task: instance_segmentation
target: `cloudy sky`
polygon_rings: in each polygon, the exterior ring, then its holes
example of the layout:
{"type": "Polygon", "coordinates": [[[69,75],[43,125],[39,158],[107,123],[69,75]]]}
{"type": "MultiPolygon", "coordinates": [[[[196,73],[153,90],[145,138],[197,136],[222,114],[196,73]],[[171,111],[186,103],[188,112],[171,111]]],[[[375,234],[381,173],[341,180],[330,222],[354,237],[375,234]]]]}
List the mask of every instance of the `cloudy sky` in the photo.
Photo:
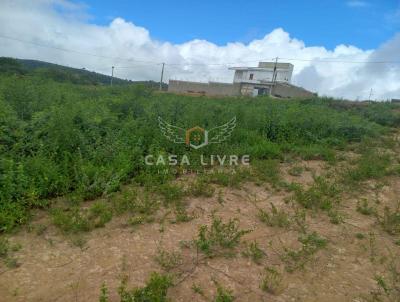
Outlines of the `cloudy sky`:
{"type": "Polygon", "coordinates": [[[188,1],[119,1],[21,0],[0,0],[0,56],[35,59],[109,74],[113,65],[117,77],[138,80],[159,80],[162,61],[166,63],[165,80],[176,79],[232,82],[233,74],[227,67],[234,66],[256,66],[258,61],[279,57],[279,62],[289,62],[295,65],[293,83],[324,95],[354,99],[368,99],[372,87],[372,99],[400,98],[400,1],[385,0],[377,1],[360,0],[346,1],[263,1],[253,0],[249,6],[249,1],[199,1],[193,4],[188,1]]]}

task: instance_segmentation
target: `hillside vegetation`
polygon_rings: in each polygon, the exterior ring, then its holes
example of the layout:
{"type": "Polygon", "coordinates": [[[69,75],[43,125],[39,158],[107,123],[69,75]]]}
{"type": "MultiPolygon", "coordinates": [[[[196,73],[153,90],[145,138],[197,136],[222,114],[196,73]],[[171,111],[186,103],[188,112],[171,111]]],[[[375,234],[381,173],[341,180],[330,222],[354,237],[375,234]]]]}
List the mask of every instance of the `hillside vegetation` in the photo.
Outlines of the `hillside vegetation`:
{"type": "Polygon", "coordinates": [[[400,142],[400,106],[390,103],[362,103],[315,97],[310,99],[238,98],[218,98],[177,95],[152,90],[149,86],[125,82],[112,87],[101,84],[101,79],[86,73],[77,76],[75,71],[56,67],[26,68],[17,61],[5,58],[0,65],[0,301],[53,301],[150,302],[173,301],[329,301],[398,302],[400,295],[400,142]],[[187,148],[183,142],[185,130],[197,126],[210,130],[234,119],[237,124],[228,140],[199,149],[187,148]],[[181,143],[173,143],[164,136],[159,126],[159,119],[181,129],[181,143]],[[220,166],[216,160],[212,166],[210,159],[226,156],[250,157],[250,165],[220,166]],[[167,164],[145,165],[146,155],[151,155],[154,163],[160,156],[167,164]],[[170,154],[176,155],[178,165],[168,165],[170,154]],[[190,157],[190,165],[185,164],[184,157],[190,157]],[[204,166],[200,156],[209,164],[204,166]]]}
{"type": "Polygon", "coordinates": [[[400,125],[400,117],[394,106],[388,103],[360,104],[321,98],[301,100],[279,100],[267,98],[197,98],[155,93],[141,85],[106,87],[99,87],[56,82],[52,77],[48,78],[36,73],[23,75],[10,68],[11,72],[0,74],[0,175],[0,231],[9,231],[19,224],[26,222],[29,216],[29,209],[35,207],[49,207],[52,198],[69,194],[79,200],[91,199],[118,190],[121,184],[131,180],[144,185],[155,185],[163,182],[169,177],[158,175],[144,165],[144,156],[149,153],[157,154],[170,153],[181,155],[188,151],[181,145],[174,144],[163,138],[157,123],[158,115],[173,125],[188,128],[197,125],[210,128],[221,125],[236,116],[238,125],[232,137],[224,143],[211,145],[199,151],[205,154],[250,154],[251,160],[272,159],[282,160],[290,156],[297,155],[306,159],[317,158],[335,161],[334,149],[343,149],[347,144],[387,133],[389,127],[400,125]]]}

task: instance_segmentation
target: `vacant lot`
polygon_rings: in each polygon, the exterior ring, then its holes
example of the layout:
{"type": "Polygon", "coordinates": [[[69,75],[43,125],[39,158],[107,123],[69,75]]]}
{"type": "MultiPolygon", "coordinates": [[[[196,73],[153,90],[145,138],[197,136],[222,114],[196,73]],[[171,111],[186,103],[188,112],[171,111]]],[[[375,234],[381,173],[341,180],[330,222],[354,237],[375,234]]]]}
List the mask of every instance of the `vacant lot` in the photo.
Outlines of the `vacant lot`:
{"type": "MultiPolygon", "coordinates": [[[[388,103],[368,104],[318,98],[307,100],[277,100],[266,98],[227,98],[217,99],[159,94],[139,86],[113,87],[87,86],[57,82],[38,74],[2,74],[0,78],[0,248],[0,301],[337,301],[400,301],[400,180],[399,107],[388,103]],[[169,141],[161,134],[157,120],[159,116],[173,125],[186,129],[197,125],[209,129],[222,125],[236,116],[237,126],[228,140],[196,150],[169,141]],[[144,159],[147,154],[199,157],[213,155],[250,155],[250,166],[208,167],[200,173],[185,173],[185,167],[146,166],[144,159]]],[[[190,170],[201,169],[201,163],[193,159],[190,170]]]]}

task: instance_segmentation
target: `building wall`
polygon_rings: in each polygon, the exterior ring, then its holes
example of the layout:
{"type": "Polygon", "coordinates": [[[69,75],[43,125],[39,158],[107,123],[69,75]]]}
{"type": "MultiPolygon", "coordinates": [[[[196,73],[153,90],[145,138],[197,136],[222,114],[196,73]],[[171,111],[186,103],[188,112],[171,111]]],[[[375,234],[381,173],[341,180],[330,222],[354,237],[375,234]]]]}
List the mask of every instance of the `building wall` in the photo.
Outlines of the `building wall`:
{"type": "Polygon", "coordinates": [[[315,96],[312,92],[306,90],[300,87],[285,83],[265,83],[261,84],[248,82],[244,83],[236,83],[232,84],[228,83],[211,82],[207,83],[183,81],[171,80],[169,82],[168,91],[176,93],[185,93],[212,96],[257,96],[262,91],[268,95],[269,91],[272,96],[284,98],[303,98],[315,96]]]}
{"type": "Polygon", "coordinates": [[[242,81],[249,82],[258,83],[261,81],[272,81],[273,71],[274,70],[256,71],[247,70],[245,71],[241,71],[241,77],[237,76],[236,75],[237,71],[236,70],[235,75],[236,80],[233,81],[235,82],[244,82],[242,81]],[[250,74],[253,74],[253,78],[251,81],[250,78],[250,74]]]}
{"type": "Polygon", "coordinates": [[[240,84],[223,83],[213,82],[206,83],[185,81],[171,80],[170,79],[168,87],[168,91],[176,93],[188,93],[204,95],[217,96],[221,95],[222,96],[235,96],[240,95],[240,84]]]}
{"type": "Polygon", "coordinates": [[[268,68],[272,70],[273,71],[276,65],[277,71],[277,76],[276,80],[278,81],[285,82],[291,82],[291,79],[293,71],[294,65],[290,63],[286,63],[264,62],[259,62],[258,67],[263,68],[268,68]]]}
{"type": "Polygon", "coordinates": [[[297,97],[302,98],[313,97],[315,94],[301,87],[300,87],[285,83],[276,83],[273,87],[271,93],[271,95],[278,97],[287,98],[295,98],[297,97]]]}
{"type": "MultiPolygon", "coordinates": [[[[265,82],[269,82],[273,81],[274,67],[263,70],[236,70],[234,76],[233,83],[248,82],[256,83],[265,82]],[[253,79],[249,79],[251,74],[253,74],[253,79]]],[[[292,75],[292,69],[277,68],[276,73],[276,81],[281,82],[290,82],[292,75]]]]}
{"type": "Polygon", "coordinates": [[[286,82],[290,83],[291,81],[292,74],[292,70],[283,69],[279,69],[278,67],[277,72],[276,81],[279,82],[286,82]]]}
{"type": "Polygon", "coordinates": [[[209,86],[207,95],[218,95],[231,96],[235,96],[240,95],[240,84],[223,83],[215,82],[208,82],[209,86]]]}

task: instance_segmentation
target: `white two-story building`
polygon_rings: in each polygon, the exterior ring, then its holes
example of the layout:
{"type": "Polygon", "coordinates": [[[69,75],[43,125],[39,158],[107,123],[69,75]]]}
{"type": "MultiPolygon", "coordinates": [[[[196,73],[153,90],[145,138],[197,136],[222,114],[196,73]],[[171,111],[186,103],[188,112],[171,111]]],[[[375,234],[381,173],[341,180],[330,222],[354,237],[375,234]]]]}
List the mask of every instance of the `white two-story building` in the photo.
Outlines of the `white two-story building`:
{"type": "Polygon", "coordinates": [[[244,95],[259,95],[270,94],[272,87],[274,83],[285,83],[290,84],[293,71],[293,65],[289,63],[261,62],[260,61],[258,67],[233,67],[228,69],[235,70],[233,82],[241,85],[241,93],[244,95]]]}
{"type": "Polygon", "coordinates": [[[276,97],[288,98],[295,97],[312,97],[313,93],[302,88],[291,84],[291,79],[293,71],[293,65],[289,63],[267,62],[259,62],[258,67],[233,67],[228,69],[235,71],[233,81],[233,83],[224,83],[210,82],[206,83],[170,80],[169,82],[168,91],[179,93],[186,93],[202,95],[246,96],[270,95],[276,97]]]}

